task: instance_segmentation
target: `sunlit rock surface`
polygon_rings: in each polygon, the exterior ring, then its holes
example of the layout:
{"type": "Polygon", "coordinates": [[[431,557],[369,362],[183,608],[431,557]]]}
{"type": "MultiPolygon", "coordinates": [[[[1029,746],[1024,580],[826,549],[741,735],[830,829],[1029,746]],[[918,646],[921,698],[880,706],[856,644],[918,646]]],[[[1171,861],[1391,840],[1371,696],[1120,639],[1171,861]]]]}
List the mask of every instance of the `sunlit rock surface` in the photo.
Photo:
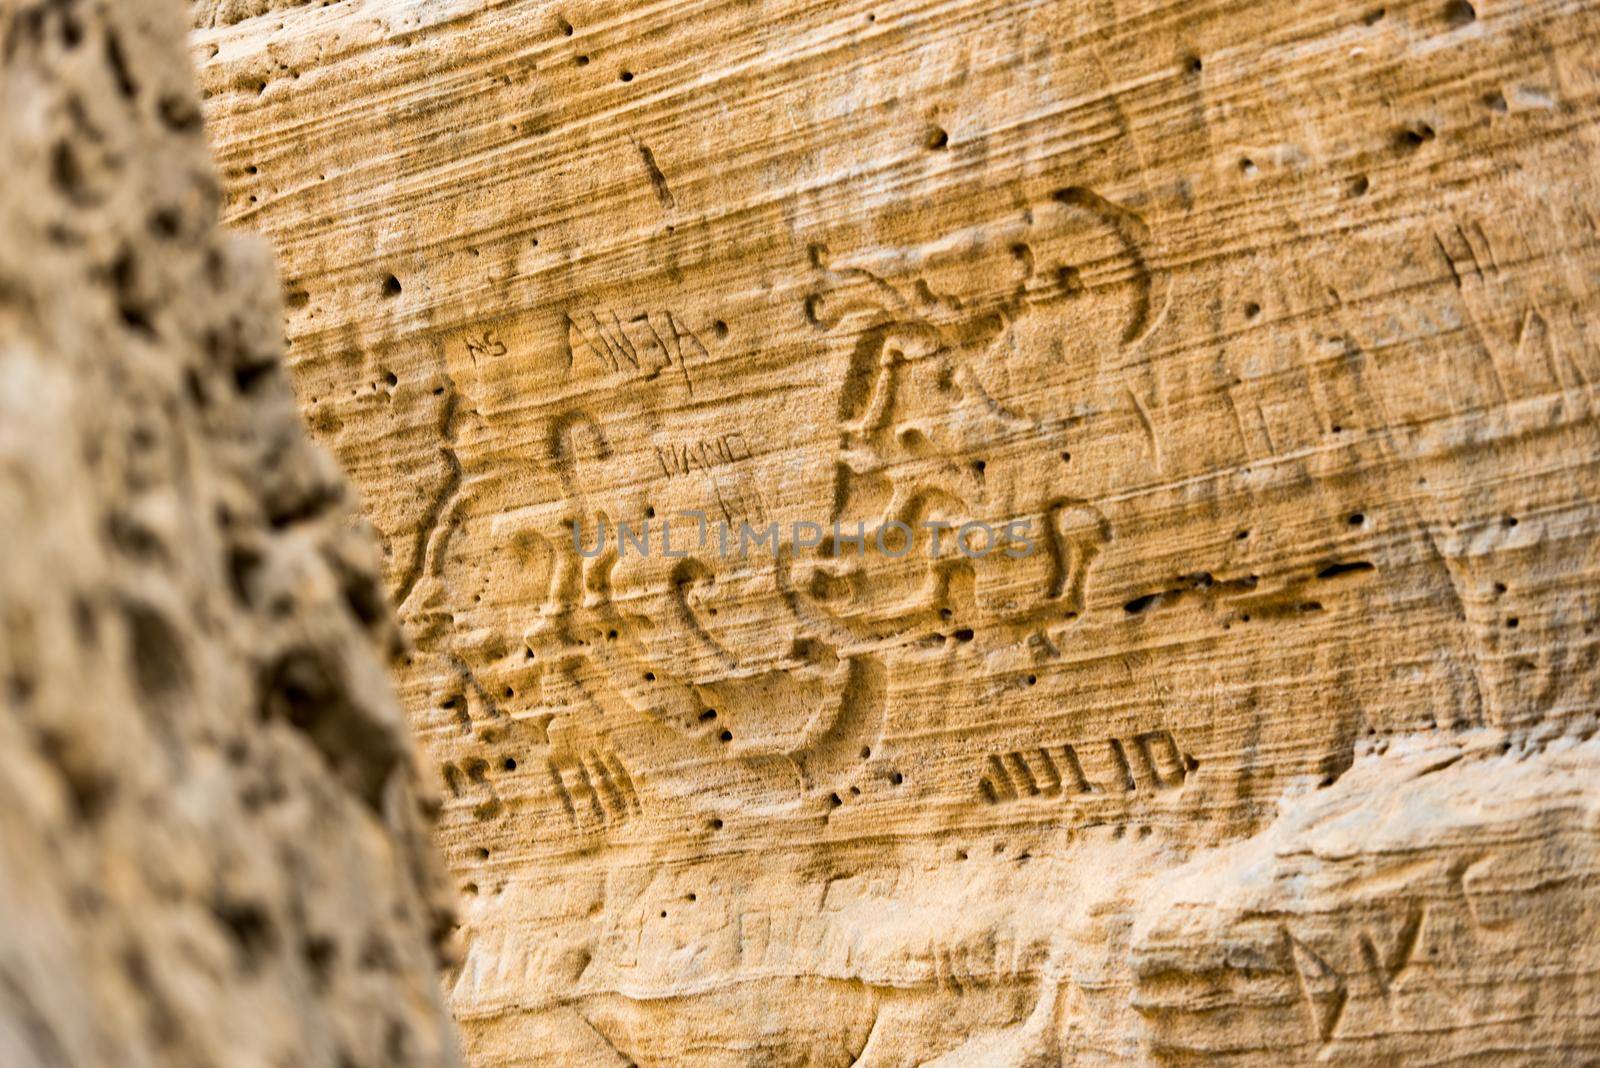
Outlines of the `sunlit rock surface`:
{"type": "Polygon", "coordinates": [[[985,0],[677,3],[347,0],[324,5],[197,3],[194,38],[231,222],[268,236],[283,267],[293,385],[307,422],[358,483],[411,648],[401,694],[446,798],[441,833],[461,899],[463,959],[446,983],[475,1065],[1033,1065],[1123,1063],[1554,1063],[1600,1054],[1596,881],[1597,345],[1595,171],[1600,10],[1577,1],[1195,3],[985,0]],[[929,523],[968,529],[969,545],[932,553],[929,523]],[[620,521],[651,541],[583,553],[620,521]]]}

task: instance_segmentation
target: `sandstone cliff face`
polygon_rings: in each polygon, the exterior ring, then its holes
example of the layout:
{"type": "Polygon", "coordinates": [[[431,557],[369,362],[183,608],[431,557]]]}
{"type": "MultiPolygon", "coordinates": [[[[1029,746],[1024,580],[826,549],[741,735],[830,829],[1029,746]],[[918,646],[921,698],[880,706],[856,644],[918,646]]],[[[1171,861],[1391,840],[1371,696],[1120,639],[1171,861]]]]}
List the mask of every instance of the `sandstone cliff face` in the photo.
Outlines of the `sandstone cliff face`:
{"type": "Polygon", "coordinates": [[[441,833],[463,902],[464,960],[447,981],[475,1065],[1019,1065],[1119,1063],[1536,1063],[1595,1057],[1600,1039],[1596,642],[1596,133],[1600,10],[1564,0],[1221,5],[1132,0],[683,3],[350,0],[263,12],[200,2],[195,41],[232,221],[270,236],[286,271],[294,389],[313,430],[353,474],[386,547],[386,577],[413,648],[401,690],[447,797],[441,833]],[[1034,552],[932,555],[924,525],[1020,522],[1034,552]],[[652,550],[585,553],[602,521],[652,529],[652,550]],[[742,556],[718,544],[718,523],[779,533],[742,556]]]}
{"type": "Polygon", "coordinates": [[[276,273],[264,247],[223,236],[216,227],[219,195],[187,53],[185,9],[169,0],[47,0],[0,7],[0,617],[0,1063],[10,1068],[453,1065],[457,1058],[436,983],[436,937],[448,922],[448,890],[435,872],[412,754],[383,666],[397,640],[370,536],[352,528],[353,501],[333,461],[304,435],[284,373],[276,273]]]}

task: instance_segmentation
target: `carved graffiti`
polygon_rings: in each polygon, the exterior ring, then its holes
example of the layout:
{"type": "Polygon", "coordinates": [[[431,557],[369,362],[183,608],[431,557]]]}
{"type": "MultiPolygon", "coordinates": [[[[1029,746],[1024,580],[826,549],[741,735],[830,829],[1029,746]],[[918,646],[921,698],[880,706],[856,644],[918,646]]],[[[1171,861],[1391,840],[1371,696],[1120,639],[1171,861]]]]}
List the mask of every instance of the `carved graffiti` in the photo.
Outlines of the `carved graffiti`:
{"type": "Polygon", "coordinates": [[[625,314],[608,308],[570,310],[565,317],[568,372],[626,373],[643,380],[651,380],[670,368],[678,374],[689,394],[693,395],[691,364],[708,359],[709,351],[696,332],[670,309],[625,314]]]}

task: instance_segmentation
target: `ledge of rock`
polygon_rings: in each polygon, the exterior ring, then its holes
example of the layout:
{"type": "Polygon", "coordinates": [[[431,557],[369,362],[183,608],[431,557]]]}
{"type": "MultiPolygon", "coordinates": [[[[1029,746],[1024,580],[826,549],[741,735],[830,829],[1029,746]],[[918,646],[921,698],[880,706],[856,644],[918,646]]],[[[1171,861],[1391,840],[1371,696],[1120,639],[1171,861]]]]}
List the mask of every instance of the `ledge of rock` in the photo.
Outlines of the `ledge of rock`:
{"type": "Polygon", "coordinates": [[[305,435],[282,364],[281,306],[272,259],[260,241],[229,238],[217,229],[220,198],[188,55],[186,10],[175,0],[18,0],[0,18],[0,533],[0,1063],[10,1068],[455,1065],[454,1035],[436,983],[452,903],[428,839],[432,820],[385,664],[401,640],[383,596],[378,554],[334,461],[305,435]]]}
{"type": "Polygon", "coordinates": [[[292,384],[309,427],[351,474],[384,545],[384,577],[409,642],[399,689],[446,801],[439,830],[462,906],[463,957],[446,981],[476,1065],[908,1065],[1545,1063],[1596,1056],[1600,1033],[1597,879],[1596,464],[1600,252],[1594,214],[1600,9],[1565,0],[1221,5],[1125,0],[687,3],[347,0],[319,6],[198,4],[193,38],[230,221],[269,238],[284,270],[292,384]]]}

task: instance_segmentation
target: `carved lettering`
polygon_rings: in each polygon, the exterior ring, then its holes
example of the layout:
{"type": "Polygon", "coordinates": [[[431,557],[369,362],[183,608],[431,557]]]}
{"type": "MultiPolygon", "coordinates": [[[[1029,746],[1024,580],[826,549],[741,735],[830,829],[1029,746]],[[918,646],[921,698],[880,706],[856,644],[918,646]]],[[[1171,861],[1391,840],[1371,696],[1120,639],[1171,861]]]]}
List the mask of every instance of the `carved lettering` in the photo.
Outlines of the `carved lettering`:
{"type": "Polygon", "coordinates": [[[1157,730],[1136,735],[1129,739],[1110,738],[1094,743],[1059,743],[988,756],[978,786],[980,796],[990,804],[1042,798],[1096,794],[1130,794],[1163,791],[1182,787],[1194,762],[1181,751],[1171,730],[1157,730]],[[1092,781],[1085,773],[1080,752],[1090,752],[1109,773],[1104,782],[1092,781]]]}
{"type": "Polygon", "coordinates": [[[675,369],[689,394],[694,395],[690,365],[708,360],[711,354],[699,337],[677,314],[667,309],[625,313],[605,308],[570,310],[565,317],[568,373],[599,372],[603,374],[625,373],[643,380],[652,380],[668,369],[675,369]]]}

